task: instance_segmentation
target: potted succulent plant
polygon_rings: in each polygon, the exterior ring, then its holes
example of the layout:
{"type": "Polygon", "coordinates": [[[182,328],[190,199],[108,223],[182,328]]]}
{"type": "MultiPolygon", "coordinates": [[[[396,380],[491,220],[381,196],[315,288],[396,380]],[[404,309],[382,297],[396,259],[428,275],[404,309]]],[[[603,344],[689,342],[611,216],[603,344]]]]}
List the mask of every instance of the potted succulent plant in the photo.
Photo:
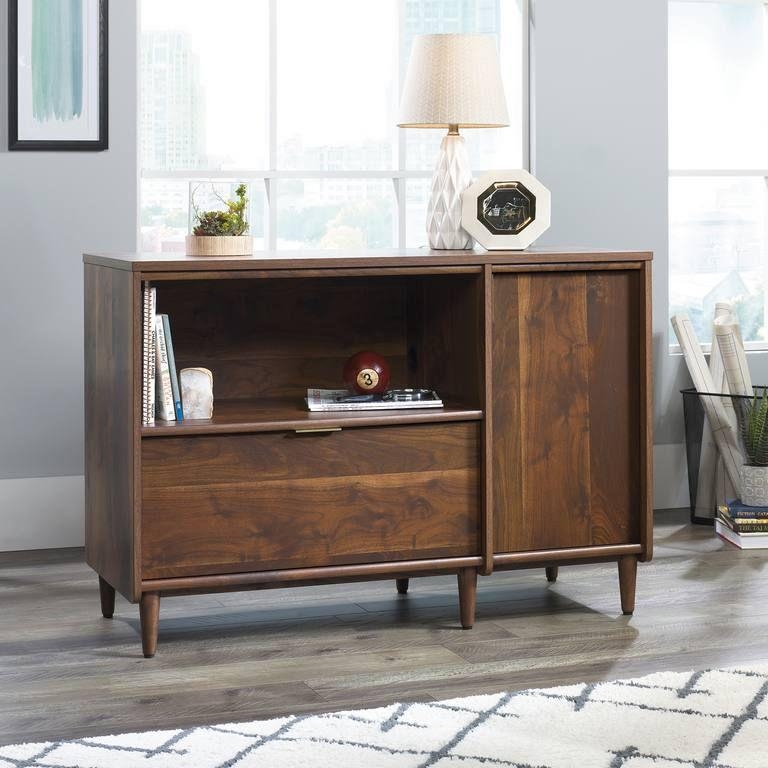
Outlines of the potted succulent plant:
{"type": "Polygon", "coordinates": [[[768,387],[760,395],[756,393],[751,400],[745,400],[741,410],[740,422],[745,456],[745,462],[741,469],[742,503],[752,506],[768,506],[768,387]]]}
{"type": "Polygon", "coordinates": [[[186,238],[186,250],[188,255],[201,256],[217,256],[250,255],[252,251],[252,237],[247,235],[248,225],[246,214],[248,200],[246,185],[241,183],[236,189],[234,199],[224,200],[220,195],[216,195],[223,205],[224,209],[200,211],[193,203],[195,219],[193,233],[186,238]]]}

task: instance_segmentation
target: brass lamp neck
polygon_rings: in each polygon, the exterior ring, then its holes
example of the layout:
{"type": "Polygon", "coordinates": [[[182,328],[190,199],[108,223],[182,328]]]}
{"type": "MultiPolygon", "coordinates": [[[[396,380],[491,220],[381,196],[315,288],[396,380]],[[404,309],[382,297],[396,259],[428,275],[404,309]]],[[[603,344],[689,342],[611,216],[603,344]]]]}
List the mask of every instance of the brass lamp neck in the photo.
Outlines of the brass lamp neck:
{"type": "Polygon", "coordinates": [[[458,124],[449,124],[448,135],[459,135],[459,128],[458,124]]]}

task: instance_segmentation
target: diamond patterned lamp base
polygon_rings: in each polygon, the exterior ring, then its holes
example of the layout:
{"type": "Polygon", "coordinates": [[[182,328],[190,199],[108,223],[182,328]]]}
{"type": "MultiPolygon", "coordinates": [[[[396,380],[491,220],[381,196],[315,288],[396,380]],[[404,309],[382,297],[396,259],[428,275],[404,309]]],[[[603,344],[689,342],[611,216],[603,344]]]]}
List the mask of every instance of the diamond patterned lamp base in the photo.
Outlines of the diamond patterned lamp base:
{"type": "Polygon", "coordinates": [[[427,229],[429,245],[434,249],[471,249],[474,245],[474,239],[461,228],[462,192],[472,183],[471,170],[463,136],[449,132],[442,140],[438,159],[432,181],[430,198],[427,208],[427,229]]]}

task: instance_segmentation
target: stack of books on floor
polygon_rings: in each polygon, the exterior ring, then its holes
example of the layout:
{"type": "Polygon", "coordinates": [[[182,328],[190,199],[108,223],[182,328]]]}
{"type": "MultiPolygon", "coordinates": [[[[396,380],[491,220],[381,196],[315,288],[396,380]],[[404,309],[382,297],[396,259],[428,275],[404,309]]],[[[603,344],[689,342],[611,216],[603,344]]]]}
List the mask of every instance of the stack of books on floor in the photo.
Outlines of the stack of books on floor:
{"type": "Polygon", "coordinates": [[[720,537],[742,549],[753,549],[768,548],[768,507],[751,506],[745,505],[739,500],[734,500],[718,507],[715,523],[715,531],[720,537]]]}

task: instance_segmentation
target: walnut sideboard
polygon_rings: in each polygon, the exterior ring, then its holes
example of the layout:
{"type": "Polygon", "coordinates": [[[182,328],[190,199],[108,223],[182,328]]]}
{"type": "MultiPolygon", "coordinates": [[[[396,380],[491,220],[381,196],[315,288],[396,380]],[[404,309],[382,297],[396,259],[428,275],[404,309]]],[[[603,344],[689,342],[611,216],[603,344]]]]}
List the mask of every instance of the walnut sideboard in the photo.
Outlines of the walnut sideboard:
{"type": "Polygon", "coordinates": [[[622,611],[633,612],[637,562],[652,555],[650,395],[650,252],[530,251],[517,252],[399,251],[377,254],[272,254],[226,258],[85,255],[85,409],[86,559],[99,575],[103,616],[112,617],[116,590],[140,607],[143,653],[151,657],[156,651],[160,598],[164,595],[390,578],[406,593],[410,576],[457,573],[462,627],[473,625],[477,577],[500,569],[542,567],[553,582],[560,564],[618,562],[622,611]],[[169,314],[178,368],[203,365],[214,372],[214,418],[141,426],[142,286],[148,282],[157,289],[157,311],[169,314]],[[391,363],[393,385],[435,388],[446,404],[442,409],[308,413],[303,400],[308,386],[339,386],[344,360],[362,349],[377,351],[391,363]]]}

